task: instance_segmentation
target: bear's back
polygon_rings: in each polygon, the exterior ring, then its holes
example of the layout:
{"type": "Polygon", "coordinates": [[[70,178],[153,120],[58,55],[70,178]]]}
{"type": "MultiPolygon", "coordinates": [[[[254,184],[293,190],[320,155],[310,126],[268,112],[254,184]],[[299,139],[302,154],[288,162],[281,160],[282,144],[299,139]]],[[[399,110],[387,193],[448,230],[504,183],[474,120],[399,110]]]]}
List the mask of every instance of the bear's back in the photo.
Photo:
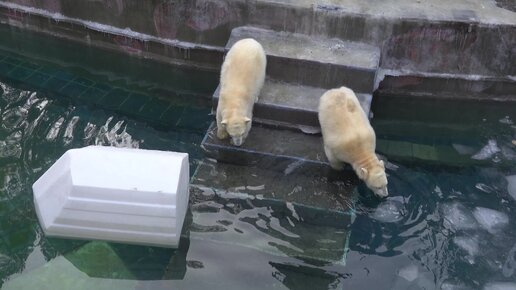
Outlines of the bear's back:
{"type": "Polygon", "coordinates": [[[338,89],[329,90],[321,97],[319,109],[319,117],[324,140],[325,144],[334,147],[344,147],[348,150],[354,150],[354,147],[369,147],[374,144],[375,137],[374,132],[357,98],[351,89],[343,87],[338,89]]]}
{"type": "Polygon", "coordinates": [[[227,54],[222,67],[221,76],[221,98],[232,97],[244,97],[250,101],[254,101],[262,86],[265,77],[266,57],[262,47],[255,39],[242,39],[234,44],[227,54]]]}

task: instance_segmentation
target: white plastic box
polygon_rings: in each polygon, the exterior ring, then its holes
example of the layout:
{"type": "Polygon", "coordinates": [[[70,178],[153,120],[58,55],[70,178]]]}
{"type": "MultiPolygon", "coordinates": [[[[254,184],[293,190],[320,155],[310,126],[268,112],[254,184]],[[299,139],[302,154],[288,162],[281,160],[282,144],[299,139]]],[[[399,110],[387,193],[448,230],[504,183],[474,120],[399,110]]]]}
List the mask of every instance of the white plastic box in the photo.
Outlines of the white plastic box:
{"type": "Polygon", "coordinates": [[[101,240],[166,247],[177,247],[187,209],[189,197],[189,169],[188,154],[172,152],[136,149],[94,146],[69,150],[50,167],[33,185],[35,207],[41,225],[48,236],[101,240]]]}

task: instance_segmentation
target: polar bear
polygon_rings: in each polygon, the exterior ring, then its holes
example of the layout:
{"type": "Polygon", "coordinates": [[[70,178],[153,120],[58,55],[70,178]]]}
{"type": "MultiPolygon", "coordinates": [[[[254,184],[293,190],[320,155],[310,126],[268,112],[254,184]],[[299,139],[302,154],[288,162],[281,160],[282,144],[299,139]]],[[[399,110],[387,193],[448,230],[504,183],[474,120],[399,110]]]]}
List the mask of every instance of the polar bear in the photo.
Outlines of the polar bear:
{"type": "Polygon", "coordinates": [[[339,170],[343,168],[344,162],[351,164],[358,177],[365,182],[368,187],[377,195],[383,197],[388,195],[387,185],[388,183],[386,176],[384,162],[378,159],[375,153],[376,141],[375,133],[354,92],[350,89],[342,86],[341,88],[328,90],[321,96],[319,106],[319,119],[323,137],[325,153],[329,161],[332,168],[339,170]]]}
{"type": "Polygon", "coordinates": [[[241,146],[246,138],[251,128],[253,108],[264,82],[266,66],[266,56],[262,46],[256,40],[248,38],[240,40],[234,44],[227,54],[221,69],[220,91],[216,116],[217,126],[217,136],[220,140],[231,136],[231,143],[237,146],[241,146]]]}

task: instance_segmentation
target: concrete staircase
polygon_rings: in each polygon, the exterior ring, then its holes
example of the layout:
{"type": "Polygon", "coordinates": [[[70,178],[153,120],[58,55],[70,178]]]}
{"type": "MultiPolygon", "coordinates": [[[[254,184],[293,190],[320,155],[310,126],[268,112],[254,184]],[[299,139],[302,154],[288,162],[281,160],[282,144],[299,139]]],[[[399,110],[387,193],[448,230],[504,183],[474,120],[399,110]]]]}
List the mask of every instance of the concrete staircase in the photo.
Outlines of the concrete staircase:
{"type": "MultiPolygon", "coordinates": [[[[380,58],[380,52],[378,48],[367,44],[343,41],[337,39],[319,38],[298,34],[273,31],[249,27],[238,27],[233,30],[226,46],[227,51],[237,40],[245,38],[254,38],[262,44],[267,55],[267,79],[254,109],[253,127],[244,145],[240,147],[232,146],[228,140],[218,140],[215,133],[216,125],[212,124],[202,143],[209,156],[223,162],[244,165],[266,166],[275,170],[285,171],[294,162],[310,163],[314,167],[319,167],[321,171],[328,165],[323,149],[317,114],[317,109],[320,96],[328,89],[343,86],[349,87],[356,92],[365,112],[369,114],[376,74],[380,58]]],[[[215,111],[218,102],[219,87],[213,95],[213,107],[215,111]]]]}
{"type": "MultiPolygon", "coordinates": [[[[193,188],[213,188],[222,195],[237,196],[244,194],[250,200],[257,198],[268,204],[294,204],[300,209],[312,211],[317,214],[304,217],[304,223],[318,224],[317,217],[329,212],[334,214],[333,221],[346,231],[354,218],[354,203],[356,199],[358,179],[350,167],[342,172],[335,171],[330,168],[324,152],[317,113],[319,98],[328,89],[347,85],[356,92],[365,112],[369,115],[380,57],[380,50],[372,45],[325,38],[319,38],[298,34],[279,32],[249,27],[238,27],[233,30],[225,48],[226,53],[237,40],[250,37],[260,41],[267,55],[267,78],[258,100],[254,107],[253,126],[247,139],[243,146],[237,147],[230,144],[229,140],[219,140],[216,136],[216,123],[212,123],[201,143],[208,157],[199,166],[192,179],[193,188]]],[[[213,95],[213,111],[216,111],[219,95],[219,87],[213,95]]],[[[342,255],[341,259],[334,260],[332,264],[344,265],[346,257],[342,255]]],[[[305,257],[317,260],[324,260],[320,253],[305,257]]],[[[342,240],[343,253],[347,251],[347,241],[342,240]]],[[[322,223],[328,225],[332,219],[325,218],[322,223]]]]}
{"type": "Polygon", "coordinates": [[[380,52],[378,48],[366,44],[304,35],[300,34],[274,31],[250,27],[239,27],[233,29],[225,49],[229,50],[236,41],[246,38],[253,38],[260,42],[266,51],[268,62],[267,75],[274,79],[285,82],[325,88],[333,88],[345,84],[360,93],[369,93],[373,90],[375,75],[379,64],[380,52]]]}

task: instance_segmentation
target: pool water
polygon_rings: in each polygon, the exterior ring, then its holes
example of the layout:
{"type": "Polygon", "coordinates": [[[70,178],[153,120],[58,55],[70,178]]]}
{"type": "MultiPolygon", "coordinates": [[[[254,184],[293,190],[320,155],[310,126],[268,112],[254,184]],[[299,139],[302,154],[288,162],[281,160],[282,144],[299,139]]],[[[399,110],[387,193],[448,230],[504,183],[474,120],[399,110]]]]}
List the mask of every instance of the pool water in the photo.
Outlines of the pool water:
{"type": "MultiPolygon", "coordinates": [[[[177,91],[167,87],[166,94],[155,85],[139,84],[103,74],[99,76],[77,68],[38,61],[0,50],[0,259],[0,288],[5,289],[488,289],[514,289],[516,285],[516,174],[514,109],[496,105],[461,123],[450,117],[454,112],[437,117],[416,112],[426,112],[426,108],[413,104],[410,113],[424,119],[414,123],[397,108],[388,108],[377,114],[374,123],[387,162],[390,197],[377,199],[362,185],[358,186],[359,197],[350,215],[262,199],[248,195],[225,194],[208,187],[198,187],[191,191],[190,207],[180,247],[176,250],[109,243],[68,240],[45,237],[37,221],[32,200],[31,184],[68,149],[95,144],[99,145],[182,151],[190,153],[192,175],[200,162],[206,162],[200,143],[211,120],[209,99],[205,92],[179,86],[177,91]],[[422,154],[417,146],[455,150],[456,155],[422,154]],[[410,145],[412,155],[400,155],[394,144],[410,145]]],[[[182,74],[183,82],[194,82],[198,76],[182,74]]],[[[462,111],[478,113],[472,106],[462,111]]]]}

